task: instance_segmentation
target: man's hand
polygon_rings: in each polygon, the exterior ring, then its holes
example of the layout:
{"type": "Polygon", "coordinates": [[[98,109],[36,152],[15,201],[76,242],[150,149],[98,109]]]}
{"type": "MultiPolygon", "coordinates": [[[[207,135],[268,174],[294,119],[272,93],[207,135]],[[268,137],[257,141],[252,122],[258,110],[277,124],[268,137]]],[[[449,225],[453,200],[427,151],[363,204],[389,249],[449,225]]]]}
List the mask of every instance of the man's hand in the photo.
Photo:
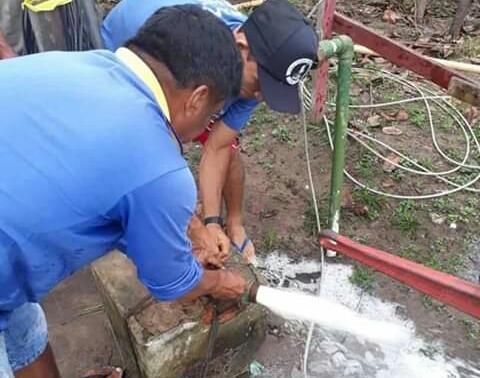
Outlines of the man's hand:
{"type": "Polygon", "coordinates": [[[194,215],[190,223],[188,231],[188,235],[191,240],[194,254],[200,263],[205,267],[222,268],[225,261],[228,256],[228,249],[226,255],[222,250],[216,240],[202,223],[196,215],[194,215]]]}
{"type": "Polygon", "coordinates": [[[211,270],[205,269],[204,272],[203,277],[198,286],[191,291],[182,298],[182,301],[191,301],[196,299],[201,296],[208,295],[221,300],[228,300],[240,298],[245,293],[247,289],[245,280],[239,272],[227,269],[217,270],[211,270]]]}
{"type": "Polygon", "coordinates": [[[232,270],[223,270],[219,272],[219,281],[210,294],[214,298],[226,300],[239,298],[245,293],[246,289],[246,282],[240,273],[232,270]]]}
{"type": "Polygon", "coordinates": [[[215,243],[218,247],[219,251],[219,255],[224,261],[228,258],[230,249],[230,240],[224,232],[222,228],[219,224],[212,223],[207,225],[206,227],[210,236],[215,243]]]}
{"type": "Polygon", "coordinates": [[[1,30],[0,31],[0,60],[2,59],[6,59],[16,57],[16,54],[10,46],[6,40],[1,30]]]}

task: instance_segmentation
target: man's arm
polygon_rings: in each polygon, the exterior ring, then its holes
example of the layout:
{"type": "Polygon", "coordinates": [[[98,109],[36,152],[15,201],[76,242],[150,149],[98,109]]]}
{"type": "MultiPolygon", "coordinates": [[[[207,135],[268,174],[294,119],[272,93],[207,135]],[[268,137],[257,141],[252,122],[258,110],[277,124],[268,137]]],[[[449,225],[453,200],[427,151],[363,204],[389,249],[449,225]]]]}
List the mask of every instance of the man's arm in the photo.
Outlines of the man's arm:
{"type": "MultiPolygon", "coordinates": [[[[219,216],[221,212],[222,193],[231,157],[231,144],[238,135],[238,132],[230,128],[222,121],[217,121],[213,127],[208,139],[205,144],[199,168],[199,182],[200,192],[202,200],[203,212],[204,217],[219,216]]],[[[207,227],[213,236],[218,239],[217,242],[221,244],[224,253],[228,253],[229,247],[229,241],[219,224],[209,224],[207,227]]]]}
{"type": "Polygon", "coordinates": [[[6,59],[10,58],[15,57],[17,56],[6,40],[1,30],[0,31],[0,60],[2,59],[6,59]]]}
{"type": "Polygon", "coordinates": [[[192,300],[205,295],[209,295],[214,298],[227,300],[239,298],[246,290],[246,284],[244,278],[237,272],[231,270],[223,269],[221,270],[205,270],[204,273],[203,278],[197,287],[182,297],[182,299],[188,300],[192,300]]]}
{"type": "Polygon", "coordinates": [[[193,255],[190,241],[186,236],[188,226],[194,210],[196,199],[196,192],[193,178],[187,168],[182,168],[176,171],[169,173],[146,184],[129,194],[122,199],[119,211],[123,224],[127,248],[127,254],[133,261],[137,267],[138,277],[154,296],[161,300],[171,300],[183,297],[190,299],[203,295],[209,294],[215,297],[229,299],[239,297],[245,289],[245,282],[239,274],[231,271],[204,271],[193,255]]]}
{"type": "Polygon", "coordinates": [[[231,145],[234,140],[238,136],[238,132],[230,128],[222,121],[217,121],[214,125],[206,142],[200,163],[199,170],[199,181],[200,191],[202,199],[203,211],[205,217],[216,216],[220,214],[221,208],[222,192],[226,177],[231,155],[231,145]]]}

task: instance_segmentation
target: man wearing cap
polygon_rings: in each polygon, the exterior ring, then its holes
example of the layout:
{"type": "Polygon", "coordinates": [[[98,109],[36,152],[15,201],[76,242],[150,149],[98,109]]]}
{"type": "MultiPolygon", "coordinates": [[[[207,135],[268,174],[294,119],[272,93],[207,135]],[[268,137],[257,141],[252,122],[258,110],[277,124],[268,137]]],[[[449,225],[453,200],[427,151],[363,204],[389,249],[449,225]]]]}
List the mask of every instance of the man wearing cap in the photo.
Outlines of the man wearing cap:
{"type": "Polygon", "coordinates": [[[102,50],[75,53],[51,52],[0,61],[0,169],[2,175],[0,185],[0,378],[55,378],[59,376],[48,340],[46,321],[39,303],[52,288],[73,273],[116,247],[121,248],[136,266],[138,277],[156,299],[169,300],[209,295],[221,299],[239,298],[245,290],[245,281],[239,273],[227,269],[205,270],[194,257],[186,231],[196,205],[196,191],[194,179],[182,155],[182,143],[190,140],[201,131],[212,115],[220,110],[226,97],[239,95],[241,79],[241,58],[229,29],[210,13],[191,4],[158,9],[126,45],[113,52],[102,50]],[[200,39],[202,34],[210,35],[211,39],[200,39]]]}
{"type": "MultiPolygon", "coordinates": [[[[243,253],[248,260],[254,256],[254,247],[247,235],[242,222],[242,209],[244,185],[244,172],[243,163],[238,149],[239,145],[238,136],[247,123],[259,101],[264,100],[270,108],[277,111],[296,114],[300,111],[300,102],[298,92],[298,85],[302,78],[306,76],[316,61],[318,38],[313,28],[301,14],[284,0],[268,0],[254,11],[248,18],[239,12],[230,4],[223,0],[123,0],[112,10],[103,23],[101,32],[106,48],[114,50],[132,36],[150,14],[159,8],[181,3],[196,4],[216,15],[230,28],[243,59],[243,73],[240,97],[227,99],[225,106],[212,120],[197,140],[204,144],[199,170],[199,184],[204,217],[203,221],[212,237],[218,244],[219,252],[222,257],[228,253],[229,240],[236,251],[243,253]],[[223,232],[223,220],[220,216],[221,212],[222,194],[227,208],[226,228],[228,239],[223,232]]],[[[199,229],[198,224],[191,224],[199,229]]]]}

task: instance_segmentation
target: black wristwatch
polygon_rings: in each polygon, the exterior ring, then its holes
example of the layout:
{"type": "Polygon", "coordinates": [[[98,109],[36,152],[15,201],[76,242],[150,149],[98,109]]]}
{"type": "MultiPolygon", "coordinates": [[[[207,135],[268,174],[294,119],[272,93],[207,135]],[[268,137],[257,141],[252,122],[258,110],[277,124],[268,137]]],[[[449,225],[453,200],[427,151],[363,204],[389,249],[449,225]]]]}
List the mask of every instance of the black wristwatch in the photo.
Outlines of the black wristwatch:
{"type": "Polygon", "coordinates": [[[220,216],[212,216],[208,217],[205,217],[203,221],[204,225],[213,224],[217,224],[221,226],[222,228],[224,225],[224,221],[222,217],[220,216]]]}

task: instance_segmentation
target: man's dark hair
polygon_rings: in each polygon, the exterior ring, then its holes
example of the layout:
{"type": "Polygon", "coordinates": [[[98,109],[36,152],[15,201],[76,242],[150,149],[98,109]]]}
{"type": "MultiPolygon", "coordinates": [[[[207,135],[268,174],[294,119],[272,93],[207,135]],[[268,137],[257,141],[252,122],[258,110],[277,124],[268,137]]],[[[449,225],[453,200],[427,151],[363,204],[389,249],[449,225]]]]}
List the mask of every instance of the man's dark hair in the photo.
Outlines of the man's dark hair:
{"type": "Polygon", "coordinates": [[[195,5],[178,5],[161,8],[150,17],[134,37],[126,44],[135,46],[159,61],[163,62],[173,75],[177,82],[182,88],[193,87],[200,85],[208,85],[217,99],[224,99],[228,97],[238,97],[240,89],[242,72],[242,60],[231,31],[219,18],[195,5]]]}

